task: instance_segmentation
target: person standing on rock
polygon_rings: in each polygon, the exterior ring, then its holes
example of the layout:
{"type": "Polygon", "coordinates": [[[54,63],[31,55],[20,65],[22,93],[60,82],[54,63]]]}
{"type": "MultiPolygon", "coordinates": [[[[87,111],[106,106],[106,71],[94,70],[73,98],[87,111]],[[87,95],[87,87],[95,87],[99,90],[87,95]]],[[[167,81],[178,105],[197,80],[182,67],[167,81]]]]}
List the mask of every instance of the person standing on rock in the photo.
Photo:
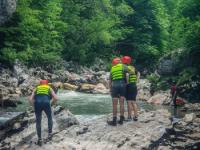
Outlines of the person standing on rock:
{"type": "Polygon", "coordinates": [[[172,81],[171,90],[170,89],[171,95],[171,100],[173,103],[173,108],[174,106],[173,113],[173,117],[176,117],[177,115],[177,101],[176,103],[177,97],[177,86],[175,81],[172,81]]]}
{"type": "Polygon", "coordinates": [[[37,144],[40,145],[42,144],[41,131],[41,127],[42,111],[44,111],[48,119],[48,139],[51,139],[52,137],[52,132],[53,122],[52,118],[51,103],[51,97],[53,98],[52,103],[55,104],[58,99],[55,93],[52,88],[48,85],[48,80],[41,80],[39,85],[35,88],[29,100],[34,107],[36,119],[36,128],[38,137],[38,141],[37,144]]]}
{"type": "Polygon", "coordinates": [[[124,118],[124,99],[126,92],[126,81],[125,83],[126,77],[126,73],[134,73],[134,72],[130,67],[129,69],[126,65],[122,64],[120,58],[114,58],[112,61],[112,66],[110,74],[110,82],[109,82],[111,93],[113,105],[113,120],[111,121],[107,121],[108,124],[114,126],[116,126],[117,122],[117,108],[118,100],[119,98],[120,108],[120,117],[119,124],[123,124],[124,118]]]}
{"type": "Polygon", "coordinates": [[[132,120],[132,109],[134,113],[133,117],[133,120],[136,121],[138,120],[138,110],[136,102],[137,91],[137,87],[136,83],[139,81],[140,75],[140,74],[133,65],[131,65],[132,60],[131,57],[127,56],[123,56],[121,59],[122,63],[127,65],[130,69],[134,70],[134,73],[127,73],[126,76],[126,83],[127,81],[126,92],[127,107],[128,113],[128,121],[132,120]]]}

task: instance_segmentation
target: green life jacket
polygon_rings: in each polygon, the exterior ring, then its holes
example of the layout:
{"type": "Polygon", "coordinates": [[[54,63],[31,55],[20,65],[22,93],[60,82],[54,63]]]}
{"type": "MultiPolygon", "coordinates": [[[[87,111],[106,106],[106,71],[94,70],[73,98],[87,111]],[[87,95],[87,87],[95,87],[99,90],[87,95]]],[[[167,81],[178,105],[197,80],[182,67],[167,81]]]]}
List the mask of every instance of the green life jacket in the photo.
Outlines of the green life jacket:
{"type": "MultiPolygon", "coordinates": [[[[129,81],[127,82],[132,83],[136,83],[137,79],[137,77],[136,72],[134,71],[135,73],[133,74],[129,74],[129,81]]],[[[128,68],[132,69],[131,68],[133,69],[134,68],[134,70],[136,69],[133,67],[134,66],[129,65],[128,68]]]]}
{"type": "Polygon", "coordinates": [[[111,75],[112,81],[117,80],[124,80],[125,79],[124,72],[123,64],[118,64],[114,66],[111,68],[111,75]]]}
{"type": "Polygon", "coordinates": [[[37,85],[36,91],[36,95],[50,95],[50,86],[48,85],[39,85],[38,87],[37,85]]]}

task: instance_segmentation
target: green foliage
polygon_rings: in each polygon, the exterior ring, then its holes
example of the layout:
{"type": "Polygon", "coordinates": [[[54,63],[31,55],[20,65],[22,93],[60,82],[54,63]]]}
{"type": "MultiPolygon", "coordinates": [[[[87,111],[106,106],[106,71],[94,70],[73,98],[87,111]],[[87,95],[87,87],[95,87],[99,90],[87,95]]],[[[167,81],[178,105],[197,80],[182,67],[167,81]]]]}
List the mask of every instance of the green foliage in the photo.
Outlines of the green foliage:
{"type": "Polygon", "coordinates": [[[177,83],[178,77],[174,76],[167,76],[165,77],[156,75],[156,74],[153,73],[149,75],[148,74],[146,78],[150,81],[151,85],[151,88],[152,92],[158,91],[161,90],[169,90],[171,86],[172,82],[173,81],[177,83]]]}
{"type": "Polygon", "coordinates": [[[1,49],[0,61],[1,60],[3,62],[8,62],[6,63],[11,64],[15,61],[16,57],[16,53],[14,49],[6,48],[5,48],[1,49]]]}
{"type": "Polygon", "coordinates": [[[7,59],[11,59],[17,58],[29,64],[34,65],[39,65],[43,64],[44,65],[49,63],[53,63],[61,58],[61,53],[64,47],[64,34],[67,28],[66,24],[61,19],[60,15],[62,11],[60,0],[42,1],[41,2],[34,0],[19,0],[17,10],[14,16],[17,22],[12,22],[8,23],[6,30],[1,29],[1,32],[5,34],[5,39],[4,43],[5,49],[10,49],[13,51],[3,50],[2,48],[1,57],[7,59]],[[36,3],[42,7],[35,7],[36,3]]]}
{"type": "MultiPolygon", "coordinates": [[[[180,66],[179,71],[181,76],[197,80],[200,68],[200,41],[200,5],[199,0],[108,0],[33,0],[18,0],[17,10],[9,22],[0,27],[0,59],[1,63],[13,63],[16,58],[32,66],[46,66],[49,64],[54,64],[63,60],[70,60],[85,64],[91,65],[97,57],[103,58],[107,63],[104,64],[110,68],[110,63],[113,56],[128,55],[132,56],[141,70],[145,69],[152,70],[156,67],[159,58],[168,53],[177,49],[184,49],[175,57],[179,57],[180,66]],[[184,71],[185,67],[196,71],[184,71]]],[[[150,77],[153,83],[159,82],[161,88],[163,84],[159,78],[150,77]]],[[[185,79],[180,79],[180,83],[184,83],[185,79]]]]}
{"type": "Polygon", "coordinates": [[[123,39],[125,34],[127,33],[129,29],[125,28],[122,29],[120,26],[122,23],[120,16],[124,17],[133,12],[132,10],[126,3],[122,3],[114,7],[110,0],[97,1],[93,0],[88,0],[84,1],[80,0],[76,1],[72,0],[64,3],[64,7],[63,18],[68,23],[69,29],[65,36],[65,40],[66,46],[63,52],[64,58],[67,60],[71,60],[76,61],[82,63],[92,63],[95,57],[109,58],[112,53],[114,47],[114,43],[119,39],[123,39]]]}

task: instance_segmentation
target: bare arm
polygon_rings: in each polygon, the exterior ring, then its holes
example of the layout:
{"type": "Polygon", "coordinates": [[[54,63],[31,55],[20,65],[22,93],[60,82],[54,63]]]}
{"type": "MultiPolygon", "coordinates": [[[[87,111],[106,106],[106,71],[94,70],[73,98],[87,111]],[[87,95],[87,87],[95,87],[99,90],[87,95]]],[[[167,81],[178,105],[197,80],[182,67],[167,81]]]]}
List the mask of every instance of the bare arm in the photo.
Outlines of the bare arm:
{"type": "Polygon", "coordinates": [[[53,99],[52,103],[55,104],[57,102],[58,98],[53,89],[51,88],[50,87],[50,92],[53,98],[53,99]]]}
{"type": "Polygon", "coordinates": [[[109,80],[109,88],[111,92],[112,81],[111,76],[111,75],[110,73],[109,80]]]}
{"type": "Polygon", "coordinates": [[[33,106],[34,105],[34,101],[35,93],[36,89],[34,89],[34,90],[29,98],[29,103],[33,106]]]}
{"type": "Polygon", "coordinates": [[[135,68],[134,67],[130,67],[124,66],[125,71],[131,74],[135,74],[135,68]]]}
{"type": "Polygon", "coordinates": [[[141,81],[140,80],[140,72],[137,72],[137,82],[141,81]]]}

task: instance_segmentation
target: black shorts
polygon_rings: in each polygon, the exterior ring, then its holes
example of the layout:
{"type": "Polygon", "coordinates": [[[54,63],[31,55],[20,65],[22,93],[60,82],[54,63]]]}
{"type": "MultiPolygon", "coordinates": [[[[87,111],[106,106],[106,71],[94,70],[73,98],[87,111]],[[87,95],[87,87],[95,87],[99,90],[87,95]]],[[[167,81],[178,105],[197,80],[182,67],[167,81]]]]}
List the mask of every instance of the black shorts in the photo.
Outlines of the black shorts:
{"type": "Polygon", "coordinates": [[[136,83],[131,83],[127,85],[126,88],[126,100],[129,101],[136,101],[137,92],[137,88],[136,83]]]}
{"type": "Polygon", "coordinates": [[[119,96],[125,97],[126,93],[126,86],[125,81],[121,80],[114,80],[116,81],[112,81],[112,87],[111,92],[112,98],[116,98],[121,97],[119,96]]]}

